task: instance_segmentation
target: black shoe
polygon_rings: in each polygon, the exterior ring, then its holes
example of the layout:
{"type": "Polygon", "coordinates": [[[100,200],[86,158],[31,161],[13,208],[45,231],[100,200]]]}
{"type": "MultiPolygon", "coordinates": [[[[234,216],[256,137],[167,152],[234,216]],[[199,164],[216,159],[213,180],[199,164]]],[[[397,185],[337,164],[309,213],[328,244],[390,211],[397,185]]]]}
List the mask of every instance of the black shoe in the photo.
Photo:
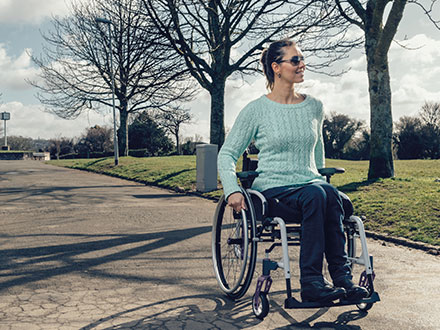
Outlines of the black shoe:
{"type": "Polygon", "coordinates": [[[359,300],[368,297],[369,293],[367,289],[358,285],[354,284],[351,279],[347,278],[343,278],[334,282],[334,285],[337,286],[344,288],[346,291],[346,299],[349,300],[359,300]]]}
{"type": "Polygon", "coordinates": [[[327,285],[322,281],[314,281],[310,282],[301,284],[301,297],[303,302],[312,302],[325,303],[333,301],[339,299],[344,298],[346,292],[344,288],[337,287],[333,287],[329,285],[327,285]]]}

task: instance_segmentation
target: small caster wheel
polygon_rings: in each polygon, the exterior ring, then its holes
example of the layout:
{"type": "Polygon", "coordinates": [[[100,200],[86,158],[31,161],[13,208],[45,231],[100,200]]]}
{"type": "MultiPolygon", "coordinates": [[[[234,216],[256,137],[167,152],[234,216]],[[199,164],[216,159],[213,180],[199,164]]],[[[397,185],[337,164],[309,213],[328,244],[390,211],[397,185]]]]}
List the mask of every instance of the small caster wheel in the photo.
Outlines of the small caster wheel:
{"type": "Polygon", "coordinates": [[[374,303],[363,303],[355,305],[357,306],[359,310],[366,312],[372,308],[373,304],[374,303]]]}
{"type": "Polygon", "coordinates": [[[252,306],[253,312],[258,319],[263,320],[267,315],[269,311],[269,300],[266,293],[261,292],[258,296],[256,300],[254,295],[252,303],[252,306]]]}

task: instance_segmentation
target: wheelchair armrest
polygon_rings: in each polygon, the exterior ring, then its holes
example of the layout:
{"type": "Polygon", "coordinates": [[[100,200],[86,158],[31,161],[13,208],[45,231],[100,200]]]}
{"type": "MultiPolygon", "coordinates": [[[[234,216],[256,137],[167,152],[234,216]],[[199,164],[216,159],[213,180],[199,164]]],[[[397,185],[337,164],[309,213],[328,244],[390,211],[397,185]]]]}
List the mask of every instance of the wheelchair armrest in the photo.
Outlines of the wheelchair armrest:
{"type": "Polygon", "coordinates": [[[242,171],[244,172],[239,172],[238,171],[237,176],[239,179],[243,188],[247,189],[251,187],[254,180],[259,175],[258,172],[254,171],[242,171]]]}
{"type": "Polygon", "coordinates": [[[254,171],[242,171],[244,172],[239,172],[237,173],[237,177],[241,180],[247,180],[254,179],[259,176],[258,172],[254,171]]]}
{"type": "Polygon", "coordinates": [[[346,172],[344,168],[320,168],[322,169],[318,169],[318,171],[321,175],[326,176],[331,176],[335,174],[342,173],[346,172]]]}
{"type": "Polygon", "coordinates": [[[327,182],[330,183],[330,179],[332,175],[345,172],[345,169],[343,168],[320,168],[322,169],[318,169],[318,171],[321,175],[326,177],[327,182]]]}

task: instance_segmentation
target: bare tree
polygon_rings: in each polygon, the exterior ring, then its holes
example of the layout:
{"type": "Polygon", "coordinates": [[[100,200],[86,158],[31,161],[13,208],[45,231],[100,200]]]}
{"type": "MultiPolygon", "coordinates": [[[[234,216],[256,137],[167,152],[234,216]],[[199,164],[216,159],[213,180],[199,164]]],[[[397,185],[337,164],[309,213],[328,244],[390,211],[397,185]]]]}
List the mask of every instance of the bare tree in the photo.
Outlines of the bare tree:
{"type": "Polygon", "coordinates": [[[370,179],[393,177],[394,173],[392,150],[393,124],[391,104],[391,96],[390,77],[388,61],[388,53],[407,4],[416,4],[422,8],[430,20],[439,28],[440,21],[435,21],[431,15],[435,4],[438,0],[431,0],[429,7],[425,6],[422,1],[414,0],[369,0],[365,1],[353,0],[335,0],[340,12],[341,16],[364,31],[364,45],[366,53],[369,85],[371,130],[370,144],[370,159],[368,177],[370,179]],[[384,23],[384,17],[388,3],[392,3],[389,13],[384,23]]]}
{"type": "Polygon", "coordinates": [[[8,144],[11,150],[27,151],[31,151],[34,150],[34,147],[32,138],[20,136],[9,136],[8,139],[8,144]]]}
{"type": "Polygon", "coordinates": [[[420,117],[423,124],[421,131],[424,147],[424,156],[431,159],[440,159],[440,103],[434,102],[425,102],[420,111],[420,117]]]}
{"type": "Polygon", "coordinates": [[[437,129],[438,130],[440,130],[440,103],[436,102],[431,102],[425,101],[425,102],[420,111],[420,116],[423,122],[427,125],[437,129]]]}
{"type": "Polygon", "coordinates": [[[63,18],[52,18],[53,30],[43,36],[47,44],[43,51],[44,56],[40,58],[32,57],[33,61],[41,68],[40,81],[30,83],[41,90],[37,97],[50,111],[63,118],[75,118],[82,112],[90,109],[99,110],[104,106],[112,106],[112,80],[109,56],[109,51],[114,61],[115,93],[120,119],[118,134],[121,154],[128,155],[128,120],[129,114],[139,111],[164,107],[177,100],[181,101],[191,97],[188,81],[187,70],[181,59],[157,33],[156,29],[140,12],[140,4],[138,0],[92,0],[85,2],[72,0],[71,5],[70,16],[63,18]],[[95,18],[104,17],[112,22],[111,37],[111,50],[109,50],[109,37],[107,27],[99,24],[95,18]]]}
{"type": "Polygon", "coordinates": [[[180,156],[181,152],[180,140],[179,137],[181,125],[185,123],[191,123],[192,117],[188,110],[177,106],[177,107],[170,108],[166,110],[161,111],[156,114],[155,119],[159,125],[165,129],[168,132],[174,136],[176,140],[176,144],[177,152],[180,156]]]}
{"type": "Polygon", "coordinates": [[[309,69],[318,71],[326,67],[332,62],[345,56],[347,51],[358,44],[358,40],[347,40],[347,22],[339,17],[337,8],[328,4],[328,1],[305,0],[301,1],[279,0],[250,0],[246,1],[228,0],[209,0],[205,1],[187,0],[143,0],[149,18],[168,40],[178,54],[182,55],[191,74],[201,86],[209,92],[211,97],[210,130],[210,142],[221,147],[225,137],[224,118],[224,97],[226,80],[234,73],[243,74],[258,72],[258,57],[266,43],[284,37],[294,38],[306,54],[315,54],[315,62],[308,65],[309,69]],[[234,52],[238,56],[231,56],[234,52]]]}
{"type": "Polygon", "coordinates": [[[61,151],[61,136],[60,134],[56,134],[58,135],[53,139],[51,141],[53,146],[53,150],[55,154],[57,160],[59,160],[59,158],[61,151]]]}

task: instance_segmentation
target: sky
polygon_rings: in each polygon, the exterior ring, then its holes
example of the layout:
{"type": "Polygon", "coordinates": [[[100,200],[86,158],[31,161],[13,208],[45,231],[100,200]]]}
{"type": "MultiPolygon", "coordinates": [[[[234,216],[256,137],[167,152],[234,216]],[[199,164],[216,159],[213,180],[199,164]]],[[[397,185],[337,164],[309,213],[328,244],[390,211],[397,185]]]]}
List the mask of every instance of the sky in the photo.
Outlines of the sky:
{"type": "MultiPolygon", "coordinates": [[[[44,43],[40,33],[51,29],[50,17],[68,15],[68,8],[64,0],[0,0],[0,99],[0,112],[9,111],[12,119],[7,122],[7,136],[16,135],[34,138],[79,137],[87,128],[97,124],[112,126],[112,113],[110,108],[100,113],[90,111],[73,120],[62,119],[45,110],[36,98],[36,90],[25,81],[36,79],[39,69],[31,62],[29,54],[40,55],[44,43]]],[[[407,47],[403,49],[394,41],[391,47],[389,57],[391,78],[393,117],[395,122],[402,116],[416,116],[425,101],[440,102],[440,32],[424,15],[418,6],[408,4],[395,39],[407,47]]],[[[322,100],[327,113],[336,112],[369,122],[369,108],[368,87],[365,56],[361,49],[352,52],[349,58],[335,65],[335,69],[351,69],[341,77],[332,77],[306,72],[305,82],[296,87],[300,92],[312,95],[322,100]]],[[[267,93],[264,76],[254,76],[241,80],[228,79],[225,95],[225,124],[226,130],[231,128],[237,115],[246,104],[262,95],[267,93]]],[[[200,87],[195,100],[185,105],[194,116],[193,122],[182,126],[182,137],[202,136],[204,142],[209,142],[210,95],[200,87]]],[[[436,19],[440,18],[440,4],[437,8],[436,19]]]]}

